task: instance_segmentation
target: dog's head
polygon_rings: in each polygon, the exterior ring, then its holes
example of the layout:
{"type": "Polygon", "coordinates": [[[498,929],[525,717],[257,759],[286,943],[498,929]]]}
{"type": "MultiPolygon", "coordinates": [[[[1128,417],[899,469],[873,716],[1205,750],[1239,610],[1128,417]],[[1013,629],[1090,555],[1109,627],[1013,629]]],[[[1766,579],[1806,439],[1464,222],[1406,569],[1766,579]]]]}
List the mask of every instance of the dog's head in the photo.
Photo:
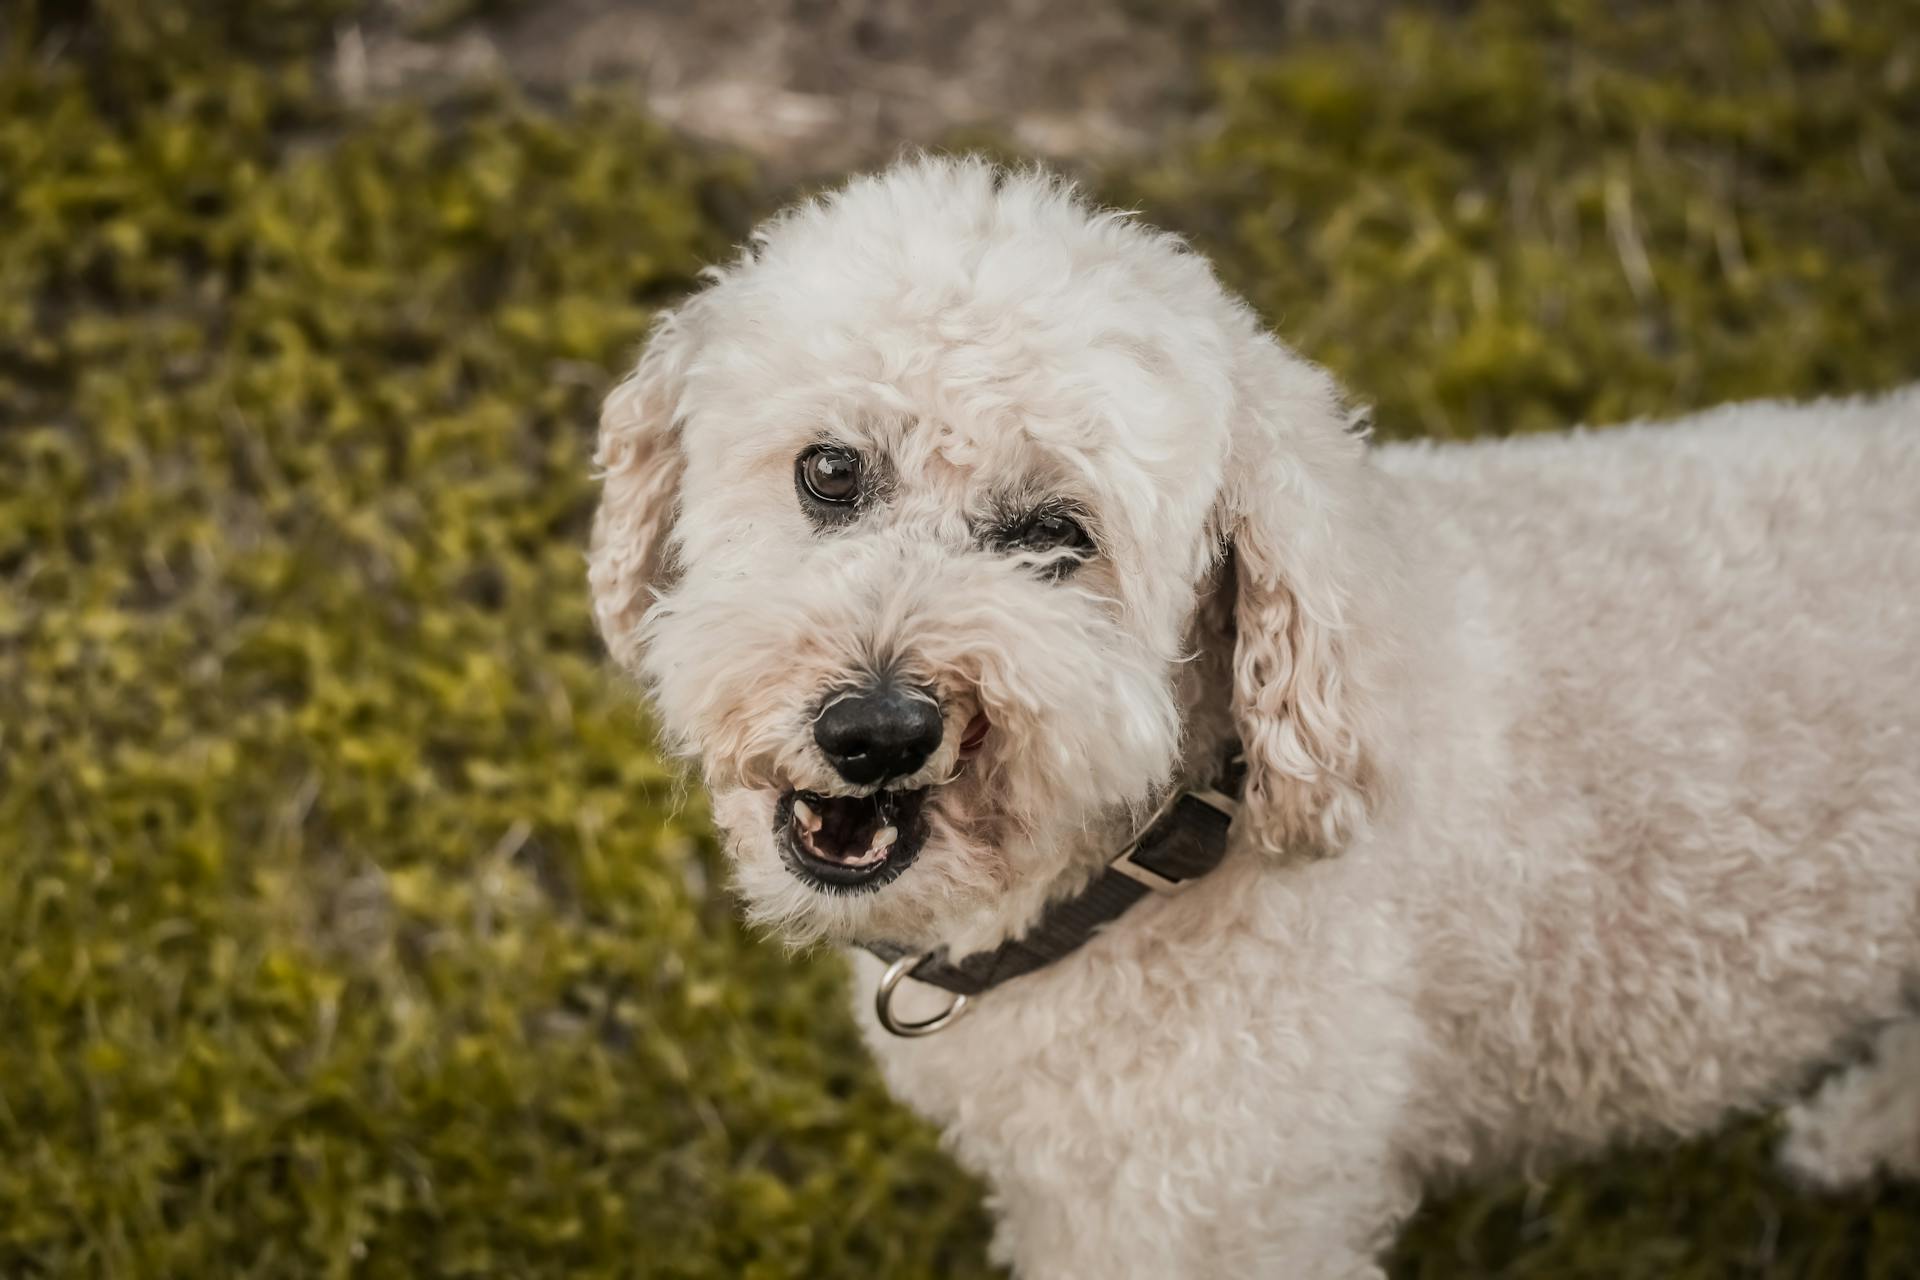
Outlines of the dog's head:
{"type": "Polygon", "coordinates": [[[1275,343],[1179,241],[1086,205],[1056,181],[969,161],[920,160],[781,215],[702,292],[659,322],[639,366],[606,400],[597,461],[605,477],[589,567],[597,618],[616,660],[642,677],[672,743],[699,760],[750,906],[791,934],[957,946],[992,942],[1115,844],[1182,771],[1197,704],[1195,654],[1210,649],[1249,764],[1246,826],[1266,848],[1329,852],[1364,818],[1372,763],[1353,593],[1378,551],[1366,510],[1367,460],[1331,379],[1275,343]]]}

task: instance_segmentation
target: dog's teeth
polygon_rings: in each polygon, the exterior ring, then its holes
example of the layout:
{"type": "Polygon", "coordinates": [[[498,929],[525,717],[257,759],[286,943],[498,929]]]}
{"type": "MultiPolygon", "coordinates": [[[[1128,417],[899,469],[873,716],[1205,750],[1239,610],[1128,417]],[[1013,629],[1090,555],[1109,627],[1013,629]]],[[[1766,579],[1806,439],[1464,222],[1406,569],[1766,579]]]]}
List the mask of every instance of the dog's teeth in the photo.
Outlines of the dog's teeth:
{"type": "Polygon", "coordinates": [[[822,819],[814,813],[809,805],[805,801],[796,799],[793,804],[793,813],[800,821],[805,831],[810,834],[819,830],[822,825],[822,819]]]}
{"type": "Polygon", "coordinates": [[[899,832],[897,827],[890,825],[883,827],[877,831],[870,842],[869,854],[885,852],[897,840],[899,832]]]}

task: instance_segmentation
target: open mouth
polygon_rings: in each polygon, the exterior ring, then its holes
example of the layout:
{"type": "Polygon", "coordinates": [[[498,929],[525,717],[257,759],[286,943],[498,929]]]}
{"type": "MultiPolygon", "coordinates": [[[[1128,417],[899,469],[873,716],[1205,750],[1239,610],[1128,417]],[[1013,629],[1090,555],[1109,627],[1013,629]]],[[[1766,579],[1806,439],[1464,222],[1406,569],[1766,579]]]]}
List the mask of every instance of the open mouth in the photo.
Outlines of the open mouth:
{"type": "Polygon", "coordinates": [[[799,878],[819,888],[836,892],[872,890],[886,884],[906,869],[924,842],[927,833],[923,814],[928,788],[879,792],[866,796],[828,796],[808,790],[786,791],[776,807],[774,827],[787,863],[799,878]]]}

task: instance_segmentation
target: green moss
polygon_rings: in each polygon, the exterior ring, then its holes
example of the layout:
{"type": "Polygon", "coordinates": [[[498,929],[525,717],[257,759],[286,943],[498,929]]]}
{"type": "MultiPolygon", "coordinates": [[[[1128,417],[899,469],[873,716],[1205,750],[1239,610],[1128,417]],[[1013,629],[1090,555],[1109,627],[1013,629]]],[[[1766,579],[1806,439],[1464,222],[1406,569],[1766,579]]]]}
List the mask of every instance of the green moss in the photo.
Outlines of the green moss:
{"type": "Polygon", "coordinates": [[[1230,62],[1218,68],[1219,125],[1205,145],[1118,187],[1125,197],[1189,229],[1286,336],[1331,365],[1376,406],[1383,434],[1457,437],[1662,413],[1733,398],[1853,391],[1890,385],[1920,373],[1920,6],[1908,0],[1852,4],[1603,4],[1593,0],[1483,0],[1458,20],[1402,13],[1377,37],[1298,48],[1275,60],[1230,62]]]}
{"type": "MultiPolygon", "coordinates": [[[[589,95],[544,111],[496,94],[434,108],[346,109],[313,70],[349,0],[100,1],[11,12],[0,76],[0,849],[0,1275],[986,1276],[980,1191],[937,1154],[932,1134],[887,1100],[848,1023],[839,968],[756,942],[737,924],[699,799],[658,760],[633,697],[607,676],[586,608],[581,566],[595,403],[656,309],[775,201],[731,160],[687,147],[614,101],[589,95]]],[[[1378,405],[1387,431],[1454,434],[1679,407],[1739,394],[1879,386],[1920,371],[1914,4],[1875,0],[1841,9],[1780,3],[1745,11],[1482,4],[1462,19],[1397,21],[1389,44],[1316,44],[1220,69],[1220,132],[1196,153],[1111,183],[1216,250],[1230,279],[1378,405]]],[[[1764,1125],[1713,1142],[1586,1167],[1539,1189],[1486,1187],[1429,1210],[1402,1244],[1408,1275],[1920,1275],[1920,1197],[1894,1190],[1826,1202],[1794,1197],[1766,1172],[1764,1125]]]]}

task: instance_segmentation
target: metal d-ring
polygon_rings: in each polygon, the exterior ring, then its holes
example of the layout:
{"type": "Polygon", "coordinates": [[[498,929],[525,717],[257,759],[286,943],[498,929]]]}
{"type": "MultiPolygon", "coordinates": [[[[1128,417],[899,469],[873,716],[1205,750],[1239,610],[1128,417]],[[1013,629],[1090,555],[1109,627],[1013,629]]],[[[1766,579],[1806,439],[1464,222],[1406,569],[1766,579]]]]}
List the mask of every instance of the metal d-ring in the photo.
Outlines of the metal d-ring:
{"type": "Polygon", "coordinates": [[[941,1013],[924,1021],[912,1022],[897,1020],[891,1010],[891,1001],[900,981],[932,953],[907,954],[891,963],[880,980],[875,997],[875,1013],[882,1027],[895,1036],[912,1038],[930,1035],[944,1029],[962,1016],[969,1006],[969,998],[963,994],[956,994],[953,1003],[941,1013]]]}

